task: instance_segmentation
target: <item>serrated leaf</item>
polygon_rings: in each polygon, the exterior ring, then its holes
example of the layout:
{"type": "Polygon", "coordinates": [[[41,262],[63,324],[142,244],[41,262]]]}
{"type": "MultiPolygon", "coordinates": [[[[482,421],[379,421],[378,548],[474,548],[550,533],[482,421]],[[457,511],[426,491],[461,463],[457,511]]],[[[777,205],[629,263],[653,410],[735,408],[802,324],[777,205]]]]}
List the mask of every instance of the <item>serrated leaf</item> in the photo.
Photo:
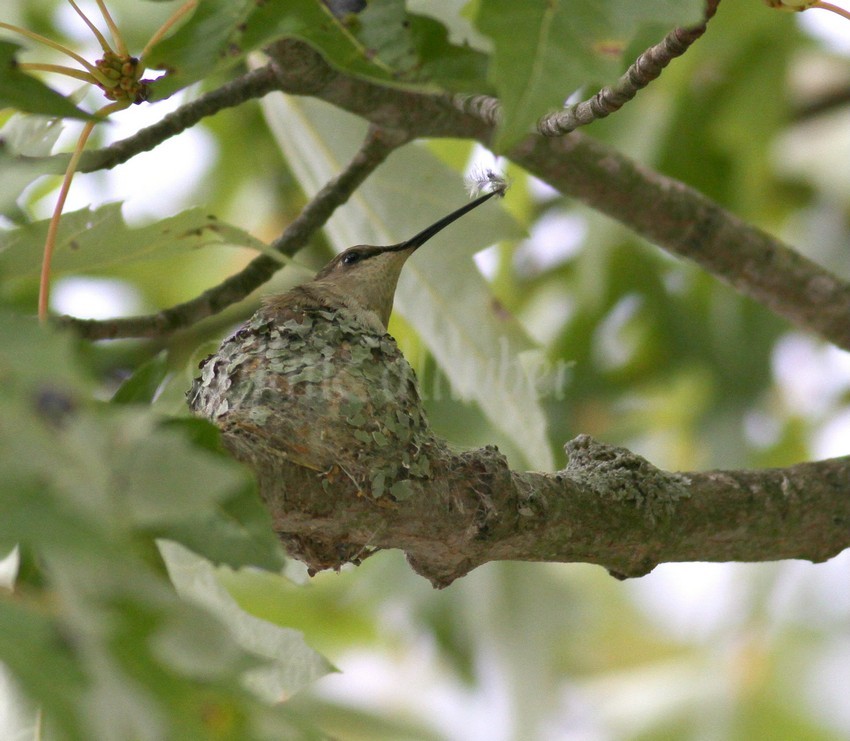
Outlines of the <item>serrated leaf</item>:
{"type": "MultiPolygon", "coordinates": [[[[543,469],[551,468],[552,460],[546,436],[546,420],[535,391],[525,382],[519,355],[533,346],[517,322],[495,310],[492,295],[472,259],[473,253],[500,239],[520,236],[522,230],[493,200],[440,233],[404,267],[394,303],[402,315],[414,326],[457,390],[463,397],[476,400],[492,423],[512,439],[531,465],[543,469]]],[[[408,146],[394,153],[359,189],[327,225],[326,231],[338,251],[354,244],[391,244],[400,242],[466,201],[460,177],[422,147],[408,146]]],[[[303,189],[311,195],[343,168],[365,135],[366,125],[361,120],[317,101],[274,94],[263,99],[265,116],[303,189]]]]}
{"type": "Polygon", "coordinates": [[[487,56],[465,45],[459,46],[449,43],[448,28],[433,18],[407,13],[405,0],[372,0],[358,16],[351,30],[370,53],[390,68],[396,81],[410,83],[435,83],[444,89],[486,92],[487,56]]]}
{"type": "Polygon", "coordinates": [[[475,90],[485,83],[486,56],[469,47],[450,43],[447,28],[434,19],[406,13],[403,0],[377,0],[350,22],[344,17],[338,18],[319,0],[289,0],[285,3],[258,3],[253,0],[202,0],[194,14],[177,32],[154,47],[146,60],[149,65],[167,70],[168,74],[151,85],[154,100],[163,98],[219,69],[233,65],[249,53],[282,38],[298,38],[320,50],[330,63],[350,74],[392,84],[437,84],[448,89],[475,90]]]}
{"type": "Polygon", "coordinates": [[[581,1],[569,0],[481,0],[475,22],[477,27],[492,39],[494,48],[490,69],[490,77],[503,104],[504,118],[498,132],[495,147],[504,152],[524,137],[541,116],[562,106],[567,97],[583,85],[605,85],[615,80],[621,69],[621,56],[631,37],[645,24],[662,22],[672,27],[696,22],[701,18],[702,0],[675,3],[668,0],[647,0],[637,3],[630,0],[581,1]]]}
{"type": "Polygon", "coordinates": [[[267,666],[251,670],[245,677],[246,684],[261,697],[271,702],[281,701],[333,670],[332,664],[305,643],[301,632],[287,628],[283,628],[251,615],[242,610],[218,580],[211,564],[180,545],[167,541],[159,541],[159,548],[168,569],[168,573],[178,592],[185,599],[203,606],[223,621],[238,644],[251,653],[267,662],[267,666]]]}
{"type": "MultiPolygon", "coordinates": [[[[54,275],[102,270],[142,260],[163,258],[211,245],[234,245],[252,248],[273,255],[267,246],[243,230],[220,221],[197,207],[144,227],[129,227],[123,220],[120,203],[110,203],[93,209],[87,208],[62,215],[52,267],[54,275]]],[[[35,276],[40,269],[42,251],[48,228],[48,219],[0,233],[0,268],[9,277],[19,278],[35,276]]]]}
{"type": "Polygon", "coordinates": [[[193,421],[163,426],[148,409],[104,405],[93,409],[85,404],[86,388],[77,377],[71,337],[48,333],[35,322],[0,314],[0,375],[5,380],[0,388],[0,475],[4,517],[0,518],[0,550],[19,541],[38,547],[55,542],[85,542],[93,536],[84,531],[95,526],[127,532],[181,535],[198,550],[209,539],[210,555],[237,567],[252,564],[278,569],[285,563],[268,515],[261,504],[244,468],[228,457],[197,447],[185,430],[188,425],[208,429],[209,425],[193,421]],[[20,499],[34,481],[46,499],[33,509],[31,494],[20,499]],[[56,521],[47,515],[64,507],[66,512],[56,521]],[[83,518],[74,528],[69,525],[72,517],[83,518]],[[220,541],[210,539],[211,530],[222,535],[220,541]]]}
{"type": "Polygon", "coordinates": [[[26,74],[19,69],[15,60],[15,55],[22,45],[5,40],[0,40],[0,108],[9,107],[22,111],[50,116],[74,118],[88,120],[93,119],[92,115],[78,108],[61,95],[42,83],[37,79],[26,74]]]}
{"type": "Polygon", "coordinates": [[[261,48],[274,40],[287,36],[301,38],[321,48],[332,62],[358,74],[390,80],[389,71],[368,59],[365,48],[338,22],[324,5],[316,0],[290,0],[286,3],[258,3],[252,0],[201,0],[194,14],[178,31],[155,46],[148,56],[148,64],[156,68],[168,70],[168,74],[152,85],[153,98],[160,99],[218,70],[235,64],[249,52],[261,48]]]}

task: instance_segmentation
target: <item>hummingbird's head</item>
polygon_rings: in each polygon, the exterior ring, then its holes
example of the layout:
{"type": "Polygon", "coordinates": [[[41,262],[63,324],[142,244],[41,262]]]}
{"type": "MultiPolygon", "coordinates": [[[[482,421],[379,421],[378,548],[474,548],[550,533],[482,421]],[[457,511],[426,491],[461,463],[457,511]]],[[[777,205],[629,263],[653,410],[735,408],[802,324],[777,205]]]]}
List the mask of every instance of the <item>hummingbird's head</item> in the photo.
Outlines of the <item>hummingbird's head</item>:
{"type": "Polygon", "coordinates": [[[493,196],[504,192],[499,190],[493,190],[466,204],[462,207],[442,218],[413,237],[399,244],[388,246],[376,246],[360,245],[352,247],[337,255],[316,275],[313,282],[331,290],[353,309],[364,309],[375,313],[385,330],[392,310],[395,289],[402,267],[415,250],[448,225],[493,196]]]}

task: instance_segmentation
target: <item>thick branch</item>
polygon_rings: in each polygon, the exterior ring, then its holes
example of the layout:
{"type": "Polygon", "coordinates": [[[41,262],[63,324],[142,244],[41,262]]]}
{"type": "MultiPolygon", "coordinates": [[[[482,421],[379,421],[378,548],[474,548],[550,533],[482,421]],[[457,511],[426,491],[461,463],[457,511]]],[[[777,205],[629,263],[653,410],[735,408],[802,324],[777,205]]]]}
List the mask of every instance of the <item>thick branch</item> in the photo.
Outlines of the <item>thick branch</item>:
{"type": "Polygon", "coordinates": [[[574,134],[561,139],[533,138],[512,158],[526,169],[565,193],[582,201],[628,226],[647,240],[681,257],[687,258],[799,327],[815,332],[843,349],[850,350],[850,285],[765,232],[739,218],[693,188],[642,166],[592,139],[578,138],[574,134]]]}
{"type": "Polygon", "coordinates": [[[850,546],[850,456],[781,469],[666,473],[626,449],[610,447],[583,435],[567,444],[570,466],[555,474],[513,472],[495,447],[459,454],[437,445],[430,452],[430,482],[413,497],[399,502],[370,498],[343,477],[329,491],[322,475],[294,464],[242,433],[224,433],[232,452],[252,465],[278,532],[290,550],[314,570],[337,567],[381,549],[403,549],[414,569],[441,588],[482,564],[497,560],[587,562],[601,565],[620,578],[642,576],[661,563],[688,561],[767,561],[795,558],[822,562],[850,546]]]}

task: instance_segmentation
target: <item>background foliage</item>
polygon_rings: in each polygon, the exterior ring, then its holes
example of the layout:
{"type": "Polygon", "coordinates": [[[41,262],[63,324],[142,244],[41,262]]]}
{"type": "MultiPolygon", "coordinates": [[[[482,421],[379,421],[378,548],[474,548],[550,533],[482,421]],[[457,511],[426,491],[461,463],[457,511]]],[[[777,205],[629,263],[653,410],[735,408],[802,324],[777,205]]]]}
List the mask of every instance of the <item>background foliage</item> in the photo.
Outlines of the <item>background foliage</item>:
{"type": "MultiPolygon", "coordinates": [[[[394,154],[303,254],[249,299],[201,325],[163,340],[88,344],[39,328],[33,320],[40,239],[58,180],[45,165],[15,158],[67,149],[74,122],[59,124],[2,111],[0,278],[0,552],[18,551],[3,564],[18,580],[0,599],[0,657],[7,668],[0,736],[26,738],[46,731],[70,738],[290,738],[326,732],[348,739],[844,738],[850,731],[847,708],[850,608],[846,554],[825,565],[667,565],[635,583],[618,583],[599,570],[581,565],[489,564],[437,594],[396,553],[381,553],[356,570],[302,581],[296,564],[285,564],[246,473],[217,452],[215,430],[186,416],[182,398],[200,357],[256,307],[259,296],[292,286],[344,245],[398,241],[463,202],[462,174],[487,155],[461,141],[420,142],[394,154]]],[[[434,428],[458,446],[498,442],[516,466],[563,466],[562,442],[581,432],[630,447],[665,469],[777,465],[850,452],[850,362],[847,355],[794,331],[768,311],[504,163],[514,183],[502,206],[479,210],[416,256],[405,272],[391,329],[418,372],[434,428]]],[[[148,312],[192,297],[245,264],[347,160],[362,138],[364,122],[309,99],[268,98],[220,114],[113,172],[77,176],[63,226],[69,235],[57,257],[54,310],[75,314],[148,312]]],[[[850,83],[846,53],[806,33],[798,17],[775,12],[756,0],[724,0],[705,37],[623,110],[585,131],[653,168],[686,182],[849,280],[850,187],[847,102],[813,115],[807,105],[850,83]]],[[[100,143],[119,138],[245,70],[248,52],[282,33],[306,38],[343,69],[389,84],[498,94],[507,106],[498,144],[512,144],[539,114],[582,86],[591,93],[673,25],[697,20],[701,3],[547,2],[412,2],[406,34],[396,32],[404,3],[379,0],[342,31],[310,0],[284,4],[207,0],[193,19],[153,53],[177,71],[155,89],[158,98],[200,81],[167,101],[122,112],[95,133],[100,143]]],[[[96,55],[87,31],[62,1],[5,2],[1,17],[96,55]]],[[[112,0],[111,7],[132,49],[139,49],[175,4],[112,0]]],[[[0,102],[20,107],[18,72],[3,71],[0,102]]],[[[25,94],[63,116],[48,92],[25,94]]],[[[28,42],[20,60],[51,56],[28,42]]]]}

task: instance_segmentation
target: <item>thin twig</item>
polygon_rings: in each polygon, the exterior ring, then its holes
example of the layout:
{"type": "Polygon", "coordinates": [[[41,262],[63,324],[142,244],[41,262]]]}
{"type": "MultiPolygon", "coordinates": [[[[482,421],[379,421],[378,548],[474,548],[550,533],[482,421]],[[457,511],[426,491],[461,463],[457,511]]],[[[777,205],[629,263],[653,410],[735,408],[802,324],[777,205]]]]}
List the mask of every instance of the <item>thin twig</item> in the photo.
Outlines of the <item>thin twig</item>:
{"type": "Polygon", "coordinates": [[[708,0],[703,20],[699,25],[690,28],[676,27],[659,43],[644,51],[614,85],[604,87],[592,97],[544,117],[538,122],[537,130],[545,136],[561,136],[579,127],[605,117],[618,110],[635,96],[638,92],[660,76],[665,67],[674,59],[684,54],[691,45],[704,34],[709,20],[714,16],[719,0],[708,0]]]}
{"type": "Polygon", "coordinates": [[[799,105],[791,111],[791,120],[797,122],[801,122],[830,112],[850,105],[850,88],[828,90],[818,97],[799,105]]]}
{"type": "MultiPolygon", "coordinates": [[[[247,73],[234,80],[183,105],[154,124],[140,130],[133,135],[102,148],[84,152],[77,171],[85,173],[111,169],[128,161],[140,153],[152,150],[158,145],[192,127],[204,118],[215,114],[225,109],[235,107],[249,100],[259,98],[279,88],[274,70],[270,65],[247,73]]],[[[35,157],[19,156],[18,160],[40,165],[45,173],[63,173],[71,155],[59,154],[46,157],[35,157]]]]}
{"type": "MultiPolygon", "coordinates": [[[[664,68],[675,58],[682,55],[705,32],[707,24],[715,13],[719,0],[708,0],[702,24],[691,28],[675,28],[662,41],[643,52],[615,84],[601,88],[594,96],[543,117],[538,121],[537,130],[542,135],[551,137],[560,136],[607,116],[618,110],[635,96],[642,89],[659,77],[664,68]]],[[[458,109],[469,114],[490,125],[498,125],[502,117],[502,106],[498,99],[484,95],[454,95],[453,102],[458,109]]]]}
{"type": "MultiPolygon", "coordinates": [[[[219,312],[242,299],[271,278],[283,263],[268,255],[260,255],[252,260],[244,269],[191,300],[150,315],[106,320],[85,320],[67,316],[57,319],[58,324],[72,328],[79,335],[90,340],[135,337],[161,337],[194,324],[219,312]]],[[[324,186],[270,247],[281,254],[291,256],[304,246],[314,233],[324,225],[337,207],[346,202],[368,176],[398,147],[406,142],[408,138],[372,127],[363,144],[343,172],[324,186]]]]}

